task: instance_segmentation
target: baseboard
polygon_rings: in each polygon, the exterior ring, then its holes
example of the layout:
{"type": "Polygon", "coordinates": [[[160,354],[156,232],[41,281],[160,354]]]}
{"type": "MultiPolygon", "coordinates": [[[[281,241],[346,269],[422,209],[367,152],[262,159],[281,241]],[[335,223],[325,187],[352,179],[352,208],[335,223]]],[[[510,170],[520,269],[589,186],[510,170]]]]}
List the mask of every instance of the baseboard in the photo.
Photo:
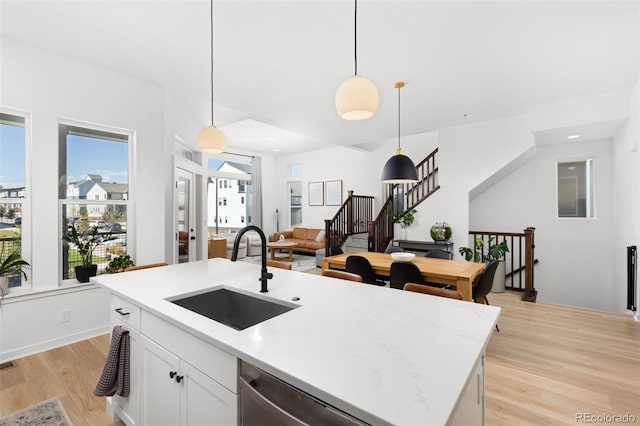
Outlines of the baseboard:
{"type": "Polygon", "coordinates": [[[14,360],[52,349],[54,349],[111,332],[109,324],[104,326],[87,330],[73,334],[42,342],[6,352],[0,353],[0,362],[5,362],[14,360]]]}

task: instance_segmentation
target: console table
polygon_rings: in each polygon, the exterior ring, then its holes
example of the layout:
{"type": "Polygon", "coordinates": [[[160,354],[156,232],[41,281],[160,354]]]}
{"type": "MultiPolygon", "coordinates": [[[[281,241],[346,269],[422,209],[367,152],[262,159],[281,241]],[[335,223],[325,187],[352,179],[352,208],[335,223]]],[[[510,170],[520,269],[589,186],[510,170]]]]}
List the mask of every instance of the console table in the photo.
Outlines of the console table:
{"type": "Polygon", "coordinates": [[[432,241],[399,240],[398,240],[393,240],[392,243],[393,246],[398,246],[402,248],[407,251],[414,252],[427,252],[436,249],[443,250],[449,253],[451,259],[453,259],[454,252],[453,251],[454,245],[454,241],[440,241],[436,242],[432,241]]]}

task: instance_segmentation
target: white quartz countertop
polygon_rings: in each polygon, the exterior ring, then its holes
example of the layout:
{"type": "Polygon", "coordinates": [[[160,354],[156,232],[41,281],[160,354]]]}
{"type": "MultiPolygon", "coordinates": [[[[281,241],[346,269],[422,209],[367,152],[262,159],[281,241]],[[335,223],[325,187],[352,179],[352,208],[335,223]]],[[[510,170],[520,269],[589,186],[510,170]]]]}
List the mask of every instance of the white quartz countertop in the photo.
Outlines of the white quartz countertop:
{"type": "Polygon", "coordinates": [[[477,359],[484,351],[500,313],[500,308],[323,277],[305,273],[269,268],[274,276],[269,282],[269,293],[260,293],[259,266],[246,262],[234,262],[218,258],[170,266],[95,277],[92,281],[133,302],[150,312],[340,409],[372,424],[419,425],[438,425],[448,423],[477,359]],[[220,286],[300,305],[296,309],[241,331],[236,330],[171,303],[164,299],[220,286]]]}

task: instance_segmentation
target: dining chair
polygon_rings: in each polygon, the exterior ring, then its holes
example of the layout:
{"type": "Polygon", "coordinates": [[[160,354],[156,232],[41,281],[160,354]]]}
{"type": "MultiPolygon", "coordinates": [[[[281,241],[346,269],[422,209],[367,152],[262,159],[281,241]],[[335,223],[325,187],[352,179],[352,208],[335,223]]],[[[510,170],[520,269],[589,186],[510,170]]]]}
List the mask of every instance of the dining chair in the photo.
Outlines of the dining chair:
{"type": "Polygon", "coordinates": [[[267,260],[266,266],[271,267],[289,270],[292,270],[292,266],[293,264],[289,262],[280,261],[276,260],[269,260],[271,259],[267,260]]]}
{"type": "Polygon", "coordinates": [[[368,259],[364,257],[356,255],[352,255],[347,257],[346,261],[345,270],[348,272],[356,274],[361,276],[364,283],[376,285],[380,286],[384,286],[387,284],[385,282],[377,278],[372,266],[368,259]]]}
{"type": "Polygon", "coordinates": [[[342,254],[344,253],[340,246],[331,246],[329,249],[329,255],[332,256],[342,254]]]}
{"type": "Polygon", "coordinates": [[[426,284],[418,267],[414,263],[408,262],[392,262],[390,269],[390,287],[402,290],[406,283],[411,282],[421,284],[426,284]]]}
{"type": "Polygon", "coordinates": [[[444,250],[438,249],[434,249],[426,252],[424,256],[430,258],[432,258],[451,259],[450,254],[450,253],[444,250]]]}
{"type": "Polygon", "coordinates": [[[458,291],[430,286],[421,284],[412,283],[408,283],[404,285],[403,290],[415,292],[454,299],[463,300],[462,294],[458,291]]]}
{"type": "MultiPolygon", "coordinates": [[[[492,289],[494,277],[500,260],[491,260],[487,265],[484,270],[477,283],[473,288],[472,295],[474,302],[479,298],[483,298],[485,303],[490,306],[487,295],[492,289]]],[[[499,333],[499,328],[496,323],[496,329],[499,333]]]]}
{"type": "Polygon", "coordinates": [[[362,282],[362,277],[357,274],[344,271],[330,269],[322,270],[322,276],[337,278],[357,282],[362,282]]]}
{"type": "Polygon", "coordinates": [[[132,266],[126,267],[123,272],[146,269],[151,268],[166,266],[168,266],[168,263],[162,262],[158,262],[156,263],[147,264],[132,266]]]}

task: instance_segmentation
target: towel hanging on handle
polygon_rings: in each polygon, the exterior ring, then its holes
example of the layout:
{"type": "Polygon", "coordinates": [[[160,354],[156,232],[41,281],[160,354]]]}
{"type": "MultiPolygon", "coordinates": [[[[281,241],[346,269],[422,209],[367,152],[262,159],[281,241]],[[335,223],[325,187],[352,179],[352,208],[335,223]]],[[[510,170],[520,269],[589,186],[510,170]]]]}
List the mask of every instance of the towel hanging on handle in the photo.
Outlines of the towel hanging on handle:
{"type": "Polygon", "coordinates": [[[94,395],[99,396],[112,396],[116,394],[123,397],[128,397],[130,390],[130,339],[129,332],[120,326],[116,326],[113,330],[110,348],[103,371],[94,391],[94,395]]]}

